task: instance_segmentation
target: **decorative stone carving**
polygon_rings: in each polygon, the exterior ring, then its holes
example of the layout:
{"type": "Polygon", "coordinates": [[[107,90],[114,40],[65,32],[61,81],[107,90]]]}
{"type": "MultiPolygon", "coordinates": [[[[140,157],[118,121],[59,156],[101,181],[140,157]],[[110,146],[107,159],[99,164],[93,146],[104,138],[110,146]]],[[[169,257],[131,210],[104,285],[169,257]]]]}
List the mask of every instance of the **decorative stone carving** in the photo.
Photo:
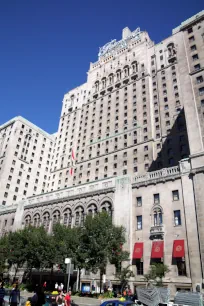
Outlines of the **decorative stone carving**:
{"type": "Polygon", "coordinates": [[[140,30],[139,26],[136,30],[131,33],[131,35],[130,35],[124,39],[121,40],[117,42],[117,40],[116,39],[112,40],[103,46],[104,47],[99,48],[99,52],[98,55],[99,57],[106,56],[114,56],[115,52],[123,48],[126,48],[130,40],[136,40],[140,39],[140,30]]]}

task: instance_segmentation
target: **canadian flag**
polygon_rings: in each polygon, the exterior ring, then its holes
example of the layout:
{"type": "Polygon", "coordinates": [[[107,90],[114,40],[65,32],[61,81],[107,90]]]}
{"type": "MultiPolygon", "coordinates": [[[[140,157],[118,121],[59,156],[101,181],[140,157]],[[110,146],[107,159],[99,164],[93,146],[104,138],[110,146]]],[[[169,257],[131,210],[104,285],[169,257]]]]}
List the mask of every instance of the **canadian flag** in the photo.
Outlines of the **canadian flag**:
{"type": "Polygon", "coordinates": [[[73,169],[75,165],[75,156],[74,151],[72,148],[71,159],[71,167],[70,174],[73,175],[73,169]]]}

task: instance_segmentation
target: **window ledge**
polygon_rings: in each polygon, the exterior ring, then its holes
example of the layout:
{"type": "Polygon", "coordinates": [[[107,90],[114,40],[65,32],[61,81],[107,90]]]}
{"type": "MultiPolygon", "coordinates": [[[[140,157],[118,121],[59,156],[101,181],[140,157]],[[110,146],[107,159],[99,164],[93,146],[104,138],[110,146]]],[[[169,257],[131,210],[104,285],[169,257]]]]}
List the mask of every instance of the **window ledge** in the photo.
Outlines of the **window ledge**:
{"type": "Polygon", "coordinates": [[[191,71],[189,74],[189,75],[193,75],[202,71],[204,71],[204,67],[201,68],[196,70],[191,71]]]}

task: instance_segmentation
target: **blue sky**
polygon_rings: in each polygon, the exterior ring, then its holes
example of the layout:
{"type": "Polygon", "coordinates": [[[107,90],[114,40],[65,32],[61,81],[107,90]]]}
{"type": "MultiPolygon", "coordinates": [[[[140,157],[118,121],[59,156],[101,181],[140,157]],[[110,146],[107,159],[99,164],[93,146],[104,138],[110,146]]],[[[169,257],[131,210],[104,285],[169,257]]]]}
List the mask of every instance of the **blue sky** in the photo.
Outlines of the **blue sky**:
{"type": "Polygon", "coordinates": [[[190,1],[182,0],[148,0],[144,1],[128,0],[105,0],[101,1],[87,0],[0,0],[0,103],[1,107],[0,114],[0,125],[15,116],[20,115],[31,121],[48,132],[52,133],[57,131],[63,96],[67,91],[86,81],[86,73],[89,68],[89,63],[97,60],[98,48],[113,38],[121,39],[121,30],[127,26],[134,31],[138,26],[143,30],[147,30],[152,40],[158,42],[171,35],[171,30],[185,20],[203,9],[203,0],[190,1]]]}

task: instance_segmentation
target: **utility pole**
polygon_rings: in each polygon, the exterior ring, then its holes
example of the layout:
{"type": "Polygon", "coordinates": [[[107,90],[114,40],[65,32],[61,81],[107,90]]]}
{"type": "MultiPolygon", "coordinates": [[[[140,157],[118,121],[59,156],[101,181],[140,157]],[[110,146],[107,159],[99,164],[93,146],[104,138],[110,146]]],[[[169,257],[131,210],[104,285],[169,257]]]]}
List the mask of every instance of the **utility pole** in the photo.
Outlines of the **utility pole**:
{"type": "Polygon", "coordinates": [[[67,266],[67,271],[66,269],[67,273],[67,293],[69,290],[70,277],[71,265],[71,258],[65,258],[65,263],[67,266]]]}

